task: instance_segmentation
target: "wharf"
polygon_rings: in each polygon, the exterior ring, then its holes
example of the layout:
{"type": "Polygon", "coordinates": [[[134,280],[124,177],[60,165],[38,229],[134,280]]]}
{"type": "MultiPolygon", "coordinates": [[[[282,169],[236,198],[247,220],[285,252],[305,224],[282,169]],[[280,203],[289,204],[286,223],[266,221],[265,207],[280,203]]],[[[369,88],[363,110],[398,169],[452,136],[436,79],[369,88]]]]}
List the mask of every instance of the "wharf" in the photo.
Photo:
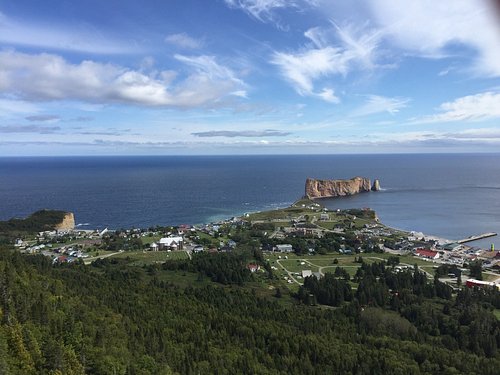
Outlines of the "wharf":
{"type": "Polygon", "coordinates": [[[484,233],[479,235],[471,236],[467,237],[467,238],[456,241],[457,243],[461,244],[474,241],[485,238],[492,237],[497,235],[497,233],[491,232],[487,233],[484,233]]]}

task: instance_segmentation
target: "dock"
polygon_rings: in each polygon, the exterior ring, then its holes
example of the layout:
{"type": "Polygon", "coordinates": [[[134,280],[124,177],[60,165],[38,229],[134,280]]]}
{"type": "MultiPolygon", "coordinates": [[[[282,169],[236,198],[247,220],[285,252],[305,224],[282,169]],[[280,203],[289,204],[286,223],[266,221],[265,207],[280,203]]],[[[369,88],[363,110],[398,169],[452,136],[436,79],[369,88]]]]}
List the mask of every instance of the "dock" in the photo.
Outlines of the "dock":
{"type": "Polygon", "coordinates": [[[479,234],[481,235],[470,236],[464,239],[463,239],[456,241],[457,243],[461,244],[478,240],[490,237],[496,236],[497,234],[498,233],[490,232],[489,233],[479,234]]]}

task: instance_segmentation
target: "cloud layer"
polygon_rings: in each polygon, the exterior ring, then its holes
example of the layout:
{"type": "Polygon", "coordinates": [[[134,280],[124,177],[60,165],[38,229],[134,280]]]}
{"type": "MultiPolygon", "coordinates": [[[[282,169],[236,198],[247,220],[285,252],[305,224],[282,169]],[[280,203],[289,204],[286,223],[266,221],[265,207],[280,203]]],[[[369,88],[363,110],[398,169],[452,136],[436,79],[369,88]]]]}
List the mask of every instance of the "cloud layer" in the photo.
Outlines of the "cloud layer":
{"type": "Polygon", "coordinates": [[[241,137],[253,138],[264,137],[282,137],[287,136],[291,134],[290,132],[285,132],[271,129],[267,129],[262,131],[244,130],[238,131],[229,131],[219,130],[200,132],[195,132],[191,134],[197,137],[226,137],[230,138],[241,137]]]}
{"type": "Polygon", "coordinates": [[[52,100],[77,100],[101,103],[120,103],[147,106],[179,107],[184,108],[219,105],[221,100],[233,92],[244,89],[245,83],[237,78],[232,70],[217,63],[213,56],[191,56],[176,55],[175,58],[190,68],[190,73],[181,80],[176,80],[177,73],[173,71],[156,72],[149,74],[112,64],[105,64],[88,60],[75,65],[59,56],[45,53],[39,54],[29,54],[12,51],[0,51],[0,91],[11,94],[18,98],[37,101],[52,100]]]}
{"type": "Polygon", "coordinates": [[[478,121],[496,118],[500,118],[500,93],[490,92],[487,92],[458,98],[453,101],[444,103],[440,105],[439,110],[441,113],[416,119],[416,122],[425,123],[433,123],[459,121],[478,121]]]}

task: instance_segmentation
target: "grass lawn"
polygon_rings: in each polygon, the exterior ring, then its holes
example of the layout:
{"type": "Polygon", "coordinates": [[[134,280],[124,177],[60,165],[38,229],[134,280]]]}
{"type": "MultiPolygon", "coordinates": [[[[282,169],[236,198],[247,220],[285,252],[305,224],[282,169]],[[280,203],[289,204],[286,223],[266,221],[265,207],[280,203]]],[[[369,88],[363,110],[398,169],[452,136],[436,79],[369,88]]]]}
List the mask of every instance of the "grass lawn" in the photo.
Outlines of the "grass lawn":
{"type": "Polygon", "coordinates": [[[288,259],[290,260],[281,260],[280,262],[288,271],[296,273],[301,273],[303,269],[304,270],[310,270],[313,272],[318,272],[319,268],[314,266],[313,266],[307,262],[307,260],[302,261],[300,260],[292,260],[288,259]]]}
{"type": "Polygon", "coordinates": [[[119,254],[114,255],[113,257],[122,258],[130,258],[131,262],[130,265],[136,265],[140,266],[150,264],[158,263],[162,263],[168,260],[185,259],[189,258],[185,251],[175,251],[171,252],[161,251],[154,252],[150,251],[142,252],[144,251],[126,251],[119,254]]]}
{"type": "Polygon", "coordinates": [[[500,275],[498,274],[493,274],[482,272],[482,277],[484,281],[494,281],[499,278],[500,278],[500,275]]]}
{"type": "Polygon", "coordinates": [[[148,244],[148,245],[154,242],[158,242],[162,237],[161,235],[158,235],[154,236],[149,236],[141,237],[141,240],[143,244],[144,245],[148,244]]]}
{"type": "Polygon", "coordinates": [[[500,319],[500,309],[495,309],[494,308],[493,313],[499,321],[500,319]]]}
{"type": "Polygon", "coordinates": [[[330,230],[333,230],[335,227],[340,221],[317,221],[314,223],[320,227],[330,230]]]}

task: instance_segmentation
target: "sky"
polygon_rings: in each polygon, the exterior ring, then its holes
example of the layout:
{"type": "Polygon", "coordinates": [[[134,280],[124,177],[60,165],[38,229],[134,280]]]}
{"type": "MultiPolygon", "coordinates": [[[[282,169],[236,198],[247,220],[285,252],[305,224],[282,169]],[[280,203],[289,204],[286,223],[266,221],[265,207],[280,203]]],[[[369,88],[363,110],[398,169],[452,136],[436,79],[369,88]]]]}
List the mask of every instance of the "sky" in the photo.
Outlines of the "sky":
{"type": "Polygon", "coordinates": [[[315,154],[352,153],[500,152],[500,10],[492,0],[187,0],[43,0],[0,0],[0,156],[63,155],[315,154]]]}

